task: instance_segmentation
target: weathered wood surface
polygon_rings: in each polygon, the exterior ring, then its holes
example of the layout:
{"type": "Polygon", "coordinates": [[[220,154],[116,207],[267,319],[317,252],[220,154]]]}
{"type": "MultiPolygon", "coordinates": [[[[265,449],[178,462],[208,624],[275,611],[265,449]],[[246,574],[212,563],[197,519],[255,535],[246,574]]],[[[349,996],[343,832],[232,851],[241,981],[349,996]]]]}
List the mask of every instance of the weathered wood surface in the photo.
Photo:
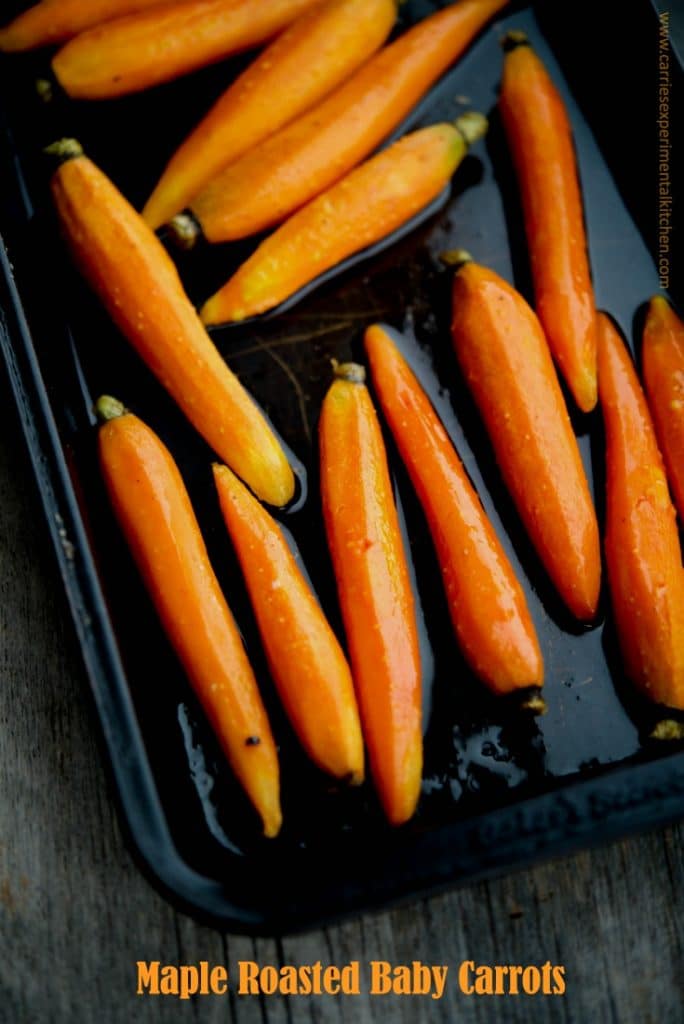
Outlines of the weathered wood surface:
{"type": "Polygon", "coordinates": [[[177,912],[142,878],[122,838],[101,762],[85,681],[4,375],[0,383],[0,661],[0,1022],[92,1024],[237,1021],[241,1024],[299,1024],[303,1022],[479,1022],[676,1023],[684,1019],[684,826],[678,826],[390,912],[279,942],[220,935],[177,912]],[[206,960],[230,965],[243,958],[271,964],[381,959],[399,963],[416,959],[451,966],[450,984],[441,1002],[414,997],[202,997],[183,1003],[171,998],[135,997],[135,962],[140,959],[178,963],[206,960]],[[455,968],[467,957],[481,963],[564,963],[569,991],[564,997],[466,997],[455,983],[455,968]]]}

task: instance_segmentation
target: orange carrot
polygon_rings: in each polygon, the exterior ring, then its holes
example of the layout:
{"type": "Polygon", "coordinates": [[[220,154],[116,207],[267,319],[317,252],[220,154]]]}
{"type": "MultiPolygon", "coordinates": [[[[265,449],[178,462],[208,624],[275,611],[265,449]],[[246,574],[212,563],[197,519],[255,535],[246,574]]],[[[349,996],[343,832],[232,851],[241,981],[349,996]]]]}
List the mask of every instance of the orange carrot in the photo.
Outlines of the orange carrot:
{"type": "Polygon", "coordinates": [[[508,0],[459,0],[416,25],[372,58],[344,84],[320,104],[245,154],[213,179],[191,202],[191,211],[208,241],[219,242],[243,238],[280,222],[297,209],[341,178],[379,145],[403,119],[438,78],[459,56],[492,16],[505,6],[508,0]]]}
{"type": "Polygon", "coordinates": [[[115,18],[162,4],[168,4],[171,0],[42,0],[18,15],[12,22],[0,29],[0,50],[8,52],[23,51],[63,42],[94,26],[115,18]]]}
{"type": "Polygon", "coordinates": [[[258,408],[213,345],[184,291],[175,267],[158,239],[109,180],[87,157],[74,140],[63,140],[48,149],[62,162],[53,175],[51,189],[63,232],[78,267],[103,302],[110,316],[203,437],[261,498],[275,505],[285,505],[294,494],[294,476],[281,446],[258,408]]]}
{"type": "MultiPolygon", "coordinates": [[[[365,332],[365,346],[370,364],[373,383],[393,435],[424,510],[438,556],[453,625],[465,657],[475,672],[494,693],[501,694],[543,685],[543,663],[535,631],[521,587],[452,444],[425,392],[384,328],[375,324],[365,332]]],[[[525,692],[525,706],[537,712],[545,709],[539,695],[525,692]]]]}
{"type": "Polygon", "coordinates": [[[665,461],[668,477],[680,518],[684,523],[684,325],[667,302],[662,296],[654,296],[650,302],[643,335],[643,369],[646,392],[658,439],[665,461]]]}
{"type": "Polygon", "coordinates": [[[601,566],[597,520],[579,451],[541,325],[523,297],[494,272],[471,262],[467,254],[459,254],[461,265],[454,277],[452,336],[458,359],[491,439],[500,469],[529,535],[553,583],[572,613],[581,620],[592,619],[597,609],[601,566]]]}
{"type": "Polygon", "coordinates": [[[59,84],[70,97],[80,99],[100,99],[114,97],[149,88],[268,41],[319,0],[184,0],[114,20],[86,31],[66,44],[52,60],[52,70],[59,84]]]}
{"type": "Polygon", "coordinates": [[[630,357],[618,333],[608,318],[599,314],[598,370],[599,391],[606,432],[607,493],[605,545],[608,575],[613,609],[625,666],[631,681],[653,701],[684,711],[684,573],[675,512],[669,494],[663,463],[648,408],[630,357]]]}
{"type": "Polygon", "coordinates": [[[324,399],[319,427],[321,479],[324,520],[334,568],[372,776],[387,818],[394,824],[402,824],[413,814],[420,792],[422,765],[421,701],[421,673],[414,603],[380,428],[363,379],[363,369],[353,363],[336,367],[336,378],[324,399]]]}
{"type": "Polygon", "coordinates": [[[288,715],[305,750],[322,769],[353,784],[362,783],[364,772],[363,741],[350,669],[338,642],[278,526],[227,467],[214,465],[214,477],[224,519],[240,561],[271,672],[288,715]]]}
{"type": "Polygon", "coordinates": [[[318,101],[352,73],[380,46],[390,31],[396,16],[396,0],[328,0],[300,18],[260,55],[220,98],[173,156],[143,210],[143,217],[152,228],[158,227],[183,208],[210,179],[252,147],[318,101]]]}
{"type": "Polygon", "coordinates": [[[277,835],[281,822],[278,760],[270,726],[239,632],[211,567],[201,533],[179,471],[171,455],[152,430],[115,400],[103,395],[95,406],[102,423],[99,433],[100,463],[113,508],[163,625],[235,773],[263,821],[265,836],[277,835]]]}
{"type": "Polygon", "coordinates": [[[596,369],[596,313],[588,260],[580,188],[569,120],[562,100],[541,61],[531,48],[523,33],[511,32],[505,39],[506,54],[500,96],[500,111],[519,180],[534,285],[536,308],[553,355],[580,409],[587,412],[595,406],[597,398],[596,369]]]}
{"type": "Polygon", "coordinates": [[[273,308],[331,267],[389,234],[412,217],[442,191],[466,153],[470,143],[486,131],[486,118],[477,114],[466,114],[455,125],[439,124],[409,134],[356,169],[300,210],[263,242],[225,285],[205,303],[200,314],[203,321],[210,324],[241,320],[273,308]]]}

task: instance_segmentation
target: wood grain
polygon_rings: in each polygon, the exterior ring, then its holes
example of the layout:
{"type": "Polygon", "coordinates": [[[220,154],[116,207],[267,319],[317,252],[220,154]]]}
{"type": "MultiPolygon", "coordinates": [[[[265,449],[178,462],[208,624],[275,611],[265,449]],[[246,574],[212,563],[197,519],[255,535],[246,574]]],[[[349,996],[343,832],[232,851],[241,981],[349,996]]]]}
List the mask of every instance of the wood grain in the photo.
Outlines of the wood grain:
{"type": "Polygon", "coordinates": [[[0,644],[0,950],[0,1021],[36,1024],[113,1024],[182,1022],[256,1024],[322,1024],[387,1021],[415,1024],[426,1022],[557,1022],[636,1024],[684,1021],[684,826],[678,826],[408,906],[283,941],[259,940],[220,934],[175,911],[142,877],[121,836],[98,745],[95,720],[21,437],[3,374],[0,386],[0,644]],[[140,959],[179,963],[204,959],[233,966],[240,958],[275,964],[381,959],[404,964],[415,959],[452,966],[446,993],[441,1001],[412,997],[203,997],[180,1003],[174,998],[135,997],[135,962],[140,959]],[[468,997],[459,992],[455,971],[464,958],[483,963],[564,963],[569,991],[565,997],[468,997]]]}

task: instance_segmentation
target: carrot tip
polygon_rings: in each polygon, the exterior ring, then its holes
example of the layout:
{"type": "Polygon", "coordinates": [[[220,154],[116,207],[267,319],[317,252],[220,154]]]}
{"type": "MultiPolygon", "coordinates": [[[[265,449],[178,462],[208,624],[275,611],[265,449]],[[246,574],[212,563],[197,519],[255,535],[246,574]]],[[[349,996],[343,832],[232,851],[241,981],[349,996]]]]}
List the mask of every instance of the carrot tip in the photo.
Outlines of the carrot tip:
{"type": "Polygon", "coordinates": [[[67,161],[82,156],[84,152],[82,147],[76,139],[70,138],[62,138],[45,147],[44,152],[47,156],[54,159],[56,167],[67,161]]]}
{"type": "Polygon", "coordinates": [[[501,46],[505,54],[521,46],[529,46],[531,45],[527,36],[523,31],[514,29],[507,32],[501,41],[501,46]]]}
{"type": "Polygon", "coordinates": [[[465,142],[467,147],[469,147],[485,135],[489,126],[487,118],[481,113],[474,111],[469,111],[462,115],[454,122],[454,126],[465,142]]]}
{"type": "Polygon", "coordinates": [[[664,719],[658,722],[650,734],[650,738],[663,741],[670,741],[684,739],[684,722],[673,719],[664,719]]]}
{"type": "Polygon", "coordinates": [[[96,401],[94,407],[94,411],[100,423],[105,423],[124,415],[127,411],[124,405],[117,399],[108,395],[102,395],[96,401]]]}
{"type": "Polygon", "coordinates": [[[334,357],[331,361],[335,379],[340,379],[348,382],[361,384],[365,383],[366,377],[366,373],[365,369],[362,365],[352,362],[340,363],[334,357]]]}
{"type": "Polygon", "coordinates": [[[473,257],[465,250],[457,249],[455,250],[449,250],[441,253],[439,258],[444,265],[453,268],[457,273],[466,263],[473,262],[473,257]]]}
{"type": "Polygon", "coordinates": [[[165,226],[174,245],[181,250],[188,251],[194,248],[202,234],[201,226],[191,211],[187,210],[174,216],[165,226]]]}

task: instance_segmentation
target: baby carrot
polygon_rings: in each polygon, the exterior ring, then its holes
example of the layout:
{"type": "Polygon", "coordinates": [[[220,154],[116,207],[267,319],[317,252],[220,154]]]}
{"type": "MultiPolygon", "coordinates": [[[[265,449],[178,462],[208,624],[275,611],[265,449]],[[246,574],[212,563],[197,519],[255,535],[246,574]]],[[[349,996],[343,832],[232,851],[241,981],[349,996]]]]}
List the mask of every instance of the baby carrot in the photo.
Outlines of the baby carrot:
{"type": "Polygon", "coordinates": [[[64,235],[79,269],[103,302],[110,316],[210,446],[246,481],[259,497],[275,505],[285,505],[294,494],[294,476],[281,446],[260,411],[213,345],[184,291],[175,268],[163,246],[106,176],[87,158],[74,140],[63,140],[48,149],[61,162],[51,180],[51,190],[64,235]]]}
{"type": "Polygon", "coordinates": [[[599,313],[598,370],[599,392],[606,433],[607,496],[605,549],[612,604],[626,671],[633,683],[652,701],[684,711],[684,572],[675,515],[651,418],[631,359],[611,320],[599,313]]]}
{"type": "Polygon", "coordinates": [[[396,17],[396,0],[328,0],[299,19],[271,44],[224,93],[172,157],[143,210],[142,216],[153,229],[158,227],[183,208],[204,185],[228,164],[318,101],[347,77],[376,51],[389,33],[396,17]]]}
{"type": "Polygon", "coordinates": [[[536,309],[553,355],[580,409],[588,413],[595,405],[597,398],[596,369],[596,313],[588,259],[580,188],[569,120],[562,100],[542,62],[532,49],[523,33],[511,31],[503,42],[506,52],[499,104],[503,123],[519,181],[534,285],[536,309]]]}
{"type": "Polygon", "coordinates": [[[684,523],[684,325],[667,302],[662,296],[654,296],[650,302],[643,335],[643,349],[642,354],[645,388],[659,443],[666,465],[668,477],[680,518],[684,523]]]}
{"type": "Polygon", "coordinates": [[[461,264],[454,277],[452,337],[458,360],[489,434],[501,472],[528,533],[554,585],[573,614],[584,621],[594,618],[599,595],[601,562],[597,521],[582,461],[540,322],[520,294],[495,273],[470,261],[468,254],[454,254],[461,264]]]}
{"type": "MultiPolygon", "coordinates": [[[[438,557],[453,625],[465,657],[475,673],[495,693],[501,694],[543,685],[543,663],[535,631],[522,589],[450,440],[421,385],[384,329],[377,324],[366,330],[365,343],[375,390],[426,516],[438,557]]],[[[539,695],[525,693],[526,706],[535,711],[545,710],[539,695]]]]}
{"type": "Polygon", "coordinates": [[[319,424],[321,480],[324,519],[337,585],[372,776],[387,818],[393,824],[401,824],[412,816],[419,796],[422,770],[421,675],[415,608],[380,427],[364,382],[363,368],[352,363],[336,367],[336,377],[324,400],[319,424]]]}
{"type": "Polygon", "coordinates": [[[242,238],[273,226],[334,183],[366,157],[390,134],[446,69],[458,58],[475,36],[509,0],[459,0],[423,20],[375,55],[346,82],[318,105],[249,151],[214,178],[191,202],[191,232],[201,230],[209,242],[221,242],[242,238]]]}
{"type": "Polygon", "coordinates": [[[0,29],[0,51],[11,52],[28,50],[63,42],[91,27],[112,19],[162,4],[168,4],[170,0],[42,0],[21,13],[7,25],[0,29]]]}
{"type": "Polygon", "coordinates": [[[52,60],[52,70],[60,86],[70,97],[78,99],[103,99],[139,91],[173,79],[236,53],[262,44],[273,37],[319,0],[184,0],[114,20],[90,29],[68,42],[52,60]]]}
{"type": "Polygon", "coordinates": [[[188,676],[234,772],[262,818],[265,836],[274,837],[280,829],[279,770],[275,745],[257,685],[236,626],[209,561],[201,533],[179,471],[170,454],[152,430],[115,400],[103,395],[95,407],[103,423],[99,431],[100,463],[113,508],[166,632],[188,676]]]}
{"type": "Polygon", "coordinates": [[[240,561],[271,672],[288,715],[305,750],[322,769],[353,784],[363,782],[364,768],[363,742],[351,672],[340,646],[277,524],[226,466],[214,465],[214,478],[224,519],[240,561]]]}
{"type": "Polygon", "coordinates": [[[240,320],[273,308],[331,267],[387,235],[407,221],[442,191],[466,153],[469,144],[484,133],[487,122],[481,114],[465,114],[454,125],[438,124],[409,134],[356,169],[296,213],[261,244],[225,285],[205,303],[199,315],[207,325],[240,320]]]}

